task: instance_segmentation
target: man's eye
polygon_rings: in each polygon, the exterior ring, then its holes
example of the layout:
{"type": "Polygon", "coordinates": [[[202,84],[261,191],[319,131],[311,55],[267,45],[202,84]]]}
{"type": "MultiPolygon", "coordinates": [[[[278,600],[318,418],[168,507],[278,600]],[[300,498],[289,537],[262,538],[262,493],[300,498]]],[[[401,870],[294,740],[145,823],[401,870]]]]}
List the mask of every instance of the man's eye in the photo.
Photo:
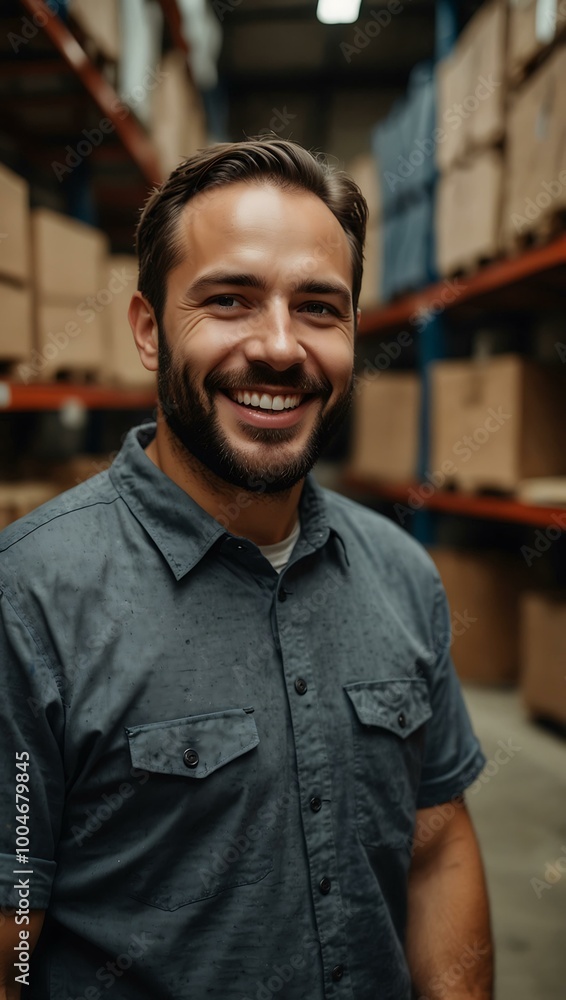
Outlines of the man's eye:
{"type": "Polygon", "coordinates": [[[210,300],[212,304],[218,305],[224,308],[232,308],[236,303],[237,305],[237,300],[235,296],[226,294],[227,295],[219,295],[210,300]]]}
{"type": "Polygon", "coordinates": [[[307,303],[303,308],[304,310],[316,315],[331,315],[335,314],[334,309],[330,306],[324,303],[318,302],[314,302],[312,303],[307,303]]]}

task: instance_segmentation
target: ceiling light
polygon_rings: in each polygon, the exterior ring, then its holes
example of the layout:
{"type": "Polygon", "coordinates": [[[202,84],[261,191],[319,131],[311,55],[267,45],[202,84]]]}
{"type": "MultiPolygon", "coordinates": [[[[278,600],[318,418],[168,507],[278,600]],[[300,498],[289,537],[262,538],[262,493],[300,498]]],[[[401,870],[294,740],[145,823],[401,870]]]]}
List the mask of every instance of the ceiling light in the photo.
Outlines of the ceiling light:
{"type": "Polygon", "coordinates": [[[361,5],[361,0],[318,0],[317,15],[318,20],[325,24],[352,23],[358,19],[361,5]]]}

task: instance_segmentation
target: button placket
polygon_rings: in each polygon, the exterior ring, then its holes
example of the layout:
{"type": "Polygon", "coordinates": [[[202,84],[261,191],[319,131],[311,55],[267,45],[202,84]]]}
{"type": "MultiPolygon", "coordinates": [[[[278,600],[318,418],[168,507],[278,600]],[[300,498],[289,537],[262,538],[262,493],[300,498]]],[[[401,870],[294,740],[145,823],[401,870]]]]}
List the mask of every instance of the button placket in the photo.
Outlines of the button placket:
{"type": "MultiPolygon", "coordinates": [[[[346,923],[337,872],[336,852],[332,822],[331,808],[322,809],[323,801],[331,802],[331,772],[327,754],[326,741],[316,706],[317,694],[309,666],[309,652],[306,646],[309,626],[287,625],[293,621],[288,603],[275,602],[275,622],[281,646],[281,655],[284,674],[286,679],[295,745],[304,837],[311,876],[311,889],[321,953],[326,997],[342,997],[353,1000],[350,980],[345,971],[346,923]],[[341,980],[339,991],[335,985],[341,980]]],[[[299,594],[295,594],[294,601],[299,600],[299,594]]]]}

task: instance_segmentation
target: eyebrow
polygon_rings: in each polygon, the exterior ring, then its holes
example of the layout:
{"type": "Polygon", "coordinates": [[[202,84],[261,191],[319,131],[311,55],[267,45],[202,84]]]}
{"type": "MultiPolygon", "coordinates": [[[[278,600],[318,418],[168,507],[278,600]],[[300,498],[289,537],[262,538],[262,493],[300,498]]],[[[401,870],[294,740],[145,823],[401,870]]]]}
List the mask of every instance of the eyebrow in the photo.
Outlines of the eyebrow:
{"type": "Polygon", "coordinates": [[[186,290],[187,297],[198,296],[219,285],[254,288],[265,292],[267,285],[266,280],[257,275],[244,273],[235,273],[223,271],[210,272],[197,280],[186,290]]]}
{"type": "MultiPolygon", "coordinates": [[[[224,286],[253,288],[263,291],[267,291],[267,281],[262,277],[252,273],[239,273],[224,271],[215,271],[204,275],[189,286],[186,293],[187,297],[198,297],[218,285],[224,286]]],[[[329,281],[309,279],[295,283],[292,287],[293,294],[333,295],[340,299],[345,312],[349,312],[352,307],[352,299],[350,290],[345,285],[329,281]]]]}

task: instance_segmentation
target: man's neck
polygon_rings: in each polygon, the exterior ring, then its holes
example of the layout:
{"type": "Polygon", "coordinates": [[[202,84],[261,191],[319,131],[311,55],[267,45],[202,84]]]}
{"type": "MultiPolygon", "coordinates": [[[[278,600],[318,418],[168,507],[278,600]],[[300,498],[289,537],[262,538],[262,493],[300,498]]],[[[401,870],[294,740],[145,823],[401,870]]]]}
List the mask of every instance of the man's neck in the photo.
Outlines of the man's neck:
{"type": "Polygon", "coordinates": [[[184,450],[181,457],[179,450],[182,446],[176,445],[164,422],[159,421],[155,437],[146,448],[146,453],[156,466],[188,494],[191,498],[234,535],[247,538],[259,545],[275,544],[287,538],[297,523],[299,502],[304,483],[304,479],[291,488],[280,493],[263,493],[259,494],[236,487],[222,480],[184,450]]]}

